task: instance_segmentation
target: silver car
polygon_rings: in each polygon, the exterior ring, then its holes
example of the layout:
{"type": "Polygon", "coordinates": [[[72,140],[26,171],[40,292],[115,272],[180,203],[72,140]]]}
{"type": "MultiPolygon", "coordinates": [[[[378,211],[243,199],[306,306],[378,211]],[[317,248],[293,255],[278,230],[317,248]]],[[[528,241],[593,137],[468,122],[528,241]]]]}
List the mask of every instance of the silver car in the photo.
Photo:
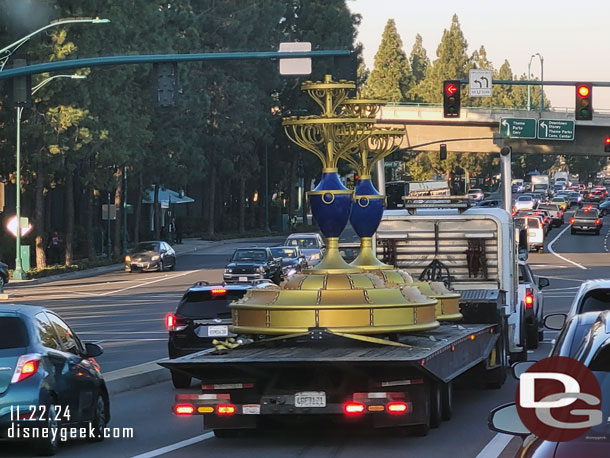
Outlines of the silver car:
{"type": "Polygon", "coordinates": [[[303,254],[306,258],[309,267],[314,266],[321,262],[321,260],[325,252],[325,244],[323,238],[317,233],[296,233],[288,236],[284,244],[286,246],[295,246],[300,247],[303,254]]]}

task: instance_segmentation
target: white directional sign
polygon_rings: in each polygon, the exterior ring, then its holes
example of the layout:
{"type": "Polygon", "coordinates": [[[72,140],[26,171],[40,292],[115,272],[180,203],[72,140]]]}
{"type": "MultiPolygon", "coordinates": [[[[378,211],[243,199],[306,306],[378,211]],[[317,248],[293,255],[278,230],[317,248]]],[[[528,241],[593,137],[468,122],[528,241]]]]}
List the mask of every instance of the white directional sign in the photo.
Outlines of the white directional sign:
{"type": "Polygon", "coordinates": [[[492,96],[492,71],[483,69],[471,69],[469,72],[469,96],[474,97],[488,97],[492,96]]]}

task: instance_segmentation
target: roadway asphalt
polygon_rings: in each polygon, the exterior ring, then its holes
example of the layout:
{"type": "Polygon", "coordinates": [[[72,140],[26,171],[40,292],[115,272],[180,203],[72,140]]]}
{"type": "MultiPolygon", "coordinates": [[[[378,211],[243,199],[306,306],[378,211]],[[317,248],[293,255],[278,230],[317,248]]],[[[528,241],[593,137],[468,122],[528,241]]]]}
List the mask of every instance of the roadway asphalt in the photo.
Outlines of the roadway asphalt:
{"type": "MultiPolygon", "coordinates": [[[[201,418],[179,418],[170,413],[175,392],[170,383],[162,383],[113,396],[111,400],[113,416],[110,426],[134,428],[134,439],[111,439],[95,444],[76,442],[66,444],[60,451],[60,457],[128,457],[142,454],[146,457],[160,456],[175,457],[208,456],[254,457],[350,457],[354,456],[403,457],[512,457],[520,442],[514,438],[505,449],[503,439],[487,429],[487,417],[492,407],[515,400],[516,381],[510,378],[501,390],[485,390],[464,379],[458,386],[454,398],[454,418],[425,437],[412,437],[383,432],[375,432],[317,426],[307,428],[286,426],[257,436],[228,440],[217,439],[202,427],[201,418]],[[503,445],[494,449],[497,442],[503,445]]],[[[107,351],[100,359],[104,372],[166,356],[163,317],[172,310],[184,289],[196,280],[219,279],[222,267],[233,248],[225,245],[182,256],[177,271],[169,273],[128,275],[121,273],[106,274],[95,278],[30,287],[18,301],[43,304],[57,310],[75,326],[77,332],[89,339],[102,341],[107,351]]],[[[566,226],[553,229],[547,237],[545,254],[531,253],[528,261],[536,274],[549,278],[552,284],[544,290],[546,313],[567,311],[576,290],[583,281],[593,278],[610,278],[610,257],[605,246],[610,228],[610,218],[605,218],[602,235],[571,235],[569,229],[562,233],[566,226]]],[[[555,332],[545,331],[545,339],[537,350],[529,353],[529,359],[541,359],[549,353],[555,332]]],[[[0,456],[29,456],[28,450],[15,444],[1,444],[0,456]]],[[[195,388],[179,391],[198,392],[195,388]]]]}

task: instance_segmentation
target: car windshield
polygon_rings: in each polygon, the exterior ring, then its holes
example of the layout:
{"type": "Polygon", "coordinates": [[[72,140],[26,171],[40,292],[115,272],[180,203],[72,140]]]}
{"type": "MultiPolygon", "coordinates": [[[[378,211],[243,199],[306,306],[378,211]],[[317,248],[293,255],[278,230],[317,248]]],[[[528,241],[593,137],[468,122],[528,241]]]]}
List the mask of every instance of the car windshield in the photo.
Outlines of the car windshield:
{"type": "Polygon", "coordinates": [[[29,345],[29,339],[26,326],[21,318],[15,317],[0,316],[0,350],[7,349],[26,347],[29,345]]]}
{"type": "Polygon", "coordinates": [[[248,289],[230,290],[222,291],[223,288],[214,288],[215,292],[209,290],[201,291],[189,291],[180,303],[177,310],[177,314],[181,317],[186,318],[203,319],[226,318],[230,318],[231,314],[228,305],[233,301],[241,298],[248,289]]]}
{"type": "Polygon", "coordinates": [[[267,256],[266,251],[262,250],[247,250],[237,250],[234,254],[232,258],[233,261],[262,261],[266,260],[267,256]]]}
{"type": "Polygon", "coordinates": [[[296,249],[294,248],[285,248],[281,247],[283,248],[272,248],[270,249],[272,254],[275,258],[296,258],[296,249]]]}
{"type": "Polygon", "coordinates": [[[141,242],[136,245],[134,249],[134,253],[135,252],[156,251],[155,252],[159,251],[159,243],[155,242],[141,242]]]}
{"type": "Polygon", "coordinates": [[[589,292],[585,295],[581,301],[580,305],[580,309],[578,313],[582,313],[594,311],[599,311],[610,310],[610,289],[596,289],[589,292]]]}
{"type": "Polygon", "coordinates": [[[288,241],[287,245],[292,246],[298,246],[305,249],[313,249],[318,248],[316,241],[313,237],[309,237],[311,238],[293,238],[288,241]]]}

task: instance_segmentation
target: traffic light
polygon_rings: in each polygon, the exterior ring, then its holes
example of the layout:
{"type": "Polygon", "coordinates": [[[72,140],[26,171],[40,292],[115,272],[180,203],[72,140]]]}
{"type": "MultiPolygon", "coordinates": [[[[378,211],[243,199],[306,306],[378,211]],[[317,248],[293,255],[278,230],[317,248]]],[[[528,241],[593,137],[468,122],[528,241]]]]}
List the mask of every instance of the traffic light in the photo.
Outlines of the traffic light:
{"type": "MultiPolygon", "coordinates": [[[[9,97],[11,105],[16,108],[19,107],[31,107],[31,75],[25,76],[13,77],[9,89],[9,97]]],[[[12,68],[16,68],[26,66],[28,65],[28,59],[25,57],[16,57],[12,58],[13,64],[12,68]]]]}
{"type": "Polygon", "coordinates": [[[576,85],[575,120],[592,120],[593,113],[592,96],[592,85],[589,83],[580,83],[576,85]]]}
{"type": "Polygon", "coordinates": [[[177,103],[177,96],[178,92],[177,85],[177,64],[174,62],[166,62],[162,63],[154,63],[154,73],[156,82],[157,104],[160,107],[175,107],[177,103]]]}
{"type": "Polygon", "coordinates": [[[444,118],[451,118],[460,116],[460,80],[445,80],[443,86],[443,100],[444,118]]]}
{"type": "Polygon", "coordinates": [[[610,137],[605,137],[604,144],[604,152],[609,153],[610,153],[610,137]]]}
{"type": "Polygon", "coordinates": [[[447,148],[446,144],[440,144],[440,152],[439,159],[442,160],[446,160],[447,158],[447,148]]]}

